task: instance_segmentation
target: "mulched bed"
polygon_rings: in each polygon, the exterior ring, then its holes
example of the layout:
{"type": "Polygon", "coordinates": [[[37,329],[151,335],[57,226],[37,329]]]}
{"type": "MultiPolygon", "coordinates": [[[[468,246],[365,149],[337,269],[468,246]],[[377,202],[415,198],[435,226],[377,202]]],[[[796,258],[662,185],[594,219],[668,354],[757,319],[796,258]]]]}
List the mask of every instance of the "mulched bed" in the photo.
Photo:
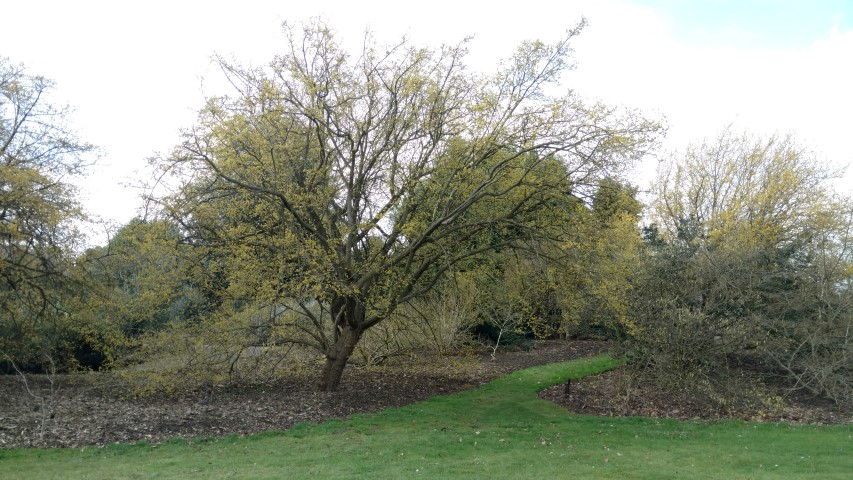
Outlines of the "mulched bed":
{"type": "MultiPolygon", "coordinates": [[[[29,385],[35,396],[29,395],[18,376],[0,376],[0,448],[101,446],[109,443],[142,441],[157,442],[176,437],[185,438],[251,434],[269,430],[283,430],[301,422],[317,422],[419,402],[436,395],[449,394],[473,388],[513,371],[533,366],[589,356],[608,351],[610,344],[592,341],[539,341],[531,351],[499,351],[493,359],[488,353],[463,357],[428,357],[400,359],[380,367],[348,367],[339,390],[333,394],[313,390],[313,379],[301,377],[264,385],[225,388],[220,390],[131,398],[122,396],[118,388],[82,376],[58,378],[56,392],[51,398],[46,377],[30,376],[29,385]],[[43,404],[36,397],[51,400],[43,404]]],[[[684,418],[716,418],[699,405],[651,390],[634,389],[629,403],[624,401],[624,383],[618,371],[572,383],[572,395],[565,397],[563,385],[541,392],[542,397],[556,402],[578,413],[601,415],[636,415],[684,418]]],[[[795,404],[786,420],[825,423],[851,422],[851,418],[837,413],[825,402],[809,398],[795,404]]]]}
{"type": "MultiPolygon", "coordinates": [[[[451,358],[429,357],[397,360],[386,366],[368,368],[351,366],[345,372],[339,391],[332,393],[318,392],[313,389],[313,378],[295,378],[266,385],[134,398],[124,397],[109,386],[80,377],[60,377],[52,401],[44,405],[28,394],[17,376],[0,376],[0,448],[35,447],[76,447],[138,441],[157,442],[176,437],[190,438],[255,433],[270,430],[282,430],[301,422],[317,422],[419,402],[436,395],[449,394],[473,388],[513,371],[537,365],[594,355],[607,349],[608,345],[601,342],[568,342],[545,341],[529,351],[499,351],[494,360],[487,354],[451,358]]],[[[30,388],[39,398],[51,398],[46,377],[30,376],[30,388]]]]}
{"type": "Polygon", "coordinates": [[[563,384],[541,391],[540,397],[554,402],[576,413],[606,416],[637,416],[657,418],[673,418],[681,420],[706,420],[739,419],[760,422],[786,422],[790,424],[826,424],[853,423],[853,412],[839,412],[833,402],[825,398],[817,397],[802,391],[788,391],[782,386],[772,387],[764,385],[767,390],[758,398],[747,398],[724,405],[707,398],[698,397],[686,392],[674,392],[649,383],[639,382],[625,367],[599,375],[572,382],[568,394],[563,384]]]}

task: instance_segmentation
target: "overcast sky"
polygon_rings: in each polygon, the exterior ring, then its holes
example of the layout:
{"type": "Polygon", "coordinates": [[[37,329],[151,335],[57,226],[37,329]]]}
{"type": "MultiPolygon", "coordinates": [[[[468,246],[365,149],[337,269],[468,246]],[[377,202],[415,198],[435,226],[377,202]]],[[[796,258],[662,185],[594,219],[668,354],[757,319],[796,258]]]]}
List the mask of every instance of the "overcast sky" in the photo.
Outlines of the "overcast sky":
{"type": "MultiPolygon", "coordinates": [[[[131,186],[148,177],[146,159],[177,144],[179,130],[192,124],[205,95],[220,92],[222,75],[210,65],[210,56],[216,52],[246,64],[265,65],[283,44],[280,24],[321,15],[345,42],[359,42],[366,27],[388,42],[407,34],[415,44],[455,43],[471,34],[469,66],[484,70],[510,54],[522,39],[557,40],[584,15],[590,24],[574,44],[577,69],[564,77],[564,85],[591,99],[637,108],[654,117],[665,117],[669,130],[666,148],[675,148],[705,136],[712,137],[729,124],[759,133],[792,132],[821,156],[841,166],[853,163],[853,0],[636,0],[475,2],[434,0],[419,2],[383,1],[126,1],[5,1],[0,10],[0,55],[27,66],[28,71],[57,81],[56,100],[75,106],[74,124],[83,139],[102,148],[102,158],[82,186],[84,204],[90,212],[121,225],[134,217],[139,206],[138,191],[131,186]]],[[[641,165],[633,179],[642,184],[653,176],[654,160],[641,165]]],[[[850,191],[853,182],[847,180],[841,187],[850,191]]]]}

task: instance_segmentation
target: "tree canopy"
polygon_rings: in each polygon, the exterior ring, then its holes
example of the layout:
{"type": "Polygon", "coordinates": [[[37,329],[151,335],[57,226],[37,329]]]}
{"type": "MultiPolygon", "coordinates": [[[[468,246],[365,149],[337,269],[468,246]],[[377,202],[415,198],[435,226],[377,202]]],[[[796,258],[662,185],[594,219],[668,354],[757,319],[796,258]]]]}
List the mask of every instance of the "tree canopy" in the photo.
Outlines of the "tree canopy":
{"type": "Polygon", "coordinates": [[[851,301],[850,198],[835,195],[827,181],[836,174],[790,136],[763,137],[726,131],[714,140],[695,144],[665,164],[654,188],[654,216],[662,230],[648,229],[650,254],[635,307],[641,326],[636,339],[652,365],[650,371],[678,373],[690,383],[731,381],[730,369],[746,364],[752,369],[787,378],[794,388],[804,388],[848,405],[853,395],[851,368],[851,301]]]}
{"type": "Polygon", "coordinates": [[[81,239],[73,221],[83,218],[70,178],[81,173],[85,165],[84,156],[94,148],[80,141],[66,125],[69,109],[51,103],[48,96],[54,84],[45,78],[28,74],[24,68],[0,56],[0,354],[15,361],[27,361],[22,358],[49,355],[52,346],[40,343],[68,311],[67,296],[72,285],[70,254],[81,239]]]}

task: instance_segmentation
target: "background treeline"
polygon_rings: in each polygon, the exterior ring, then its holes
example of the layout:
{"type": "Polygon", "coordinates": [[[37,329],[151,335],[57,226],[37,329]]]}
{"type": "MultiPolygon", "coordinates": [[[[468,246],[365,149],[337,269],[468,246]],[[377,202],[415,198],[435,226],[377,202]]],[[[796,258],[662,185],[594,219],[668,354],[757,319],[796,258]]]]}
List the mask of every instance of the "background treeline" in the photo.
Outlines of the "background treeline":
{"type": "Polygon", "coordinates": [[[79,227],[84,218],[68,179],[81,171],[91,149],[65,128],[66,111],[44,103],[40,94],[52,85],[6,60],[0,61],[0,146],[0,368],[6,373],[108,368],[123,374],[137,392],[270,380],[295,369],[319,372],[319,388],[334,390],[347,363],[376,364],[397,356],[458,353],[473,346],[524,348],[534,338],[596,338],[613,340],[623,347],[633,378],[728,403],[760,391],[764,380],[828,397],[847,409],[853,403],[851,201],[830,187],[838,175],[790,136],[756,136],[728,130],[666,157],[647,196],[625,179],[628,166],[654,149],[662,127],[636,114],[545,93],[571,64],[569,42],[582,25],[556,45],[524,44],[493,78],[469,74],[463,67],[464,45],[432,51],[399,46],[387,50],[368,45],[360,58],[348,57],[325,27],[288,32],[292,48],[265,70],[220,63],[238,89],[232,97],[212,98],[174,153],[154,160],[160,178],[171,177],[170,190],[148,200],[151,214],[120,227],[103,246],[81,250],[79,227]]]}

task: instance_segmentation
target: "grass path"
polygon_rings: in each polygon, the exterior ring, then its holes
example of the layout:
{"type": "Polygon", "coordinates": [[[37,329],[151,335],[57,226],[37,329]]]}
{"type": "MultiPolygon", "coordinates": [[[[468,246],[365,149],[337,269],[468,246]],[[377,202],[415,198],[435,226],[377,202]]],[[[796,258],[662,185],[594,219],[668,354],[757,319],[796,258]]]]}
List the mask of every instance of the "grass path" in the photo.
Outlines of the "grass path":
{"type": "Polygon", "coordinates": [[[475,390],[386,411],[318,425],[302,425],[284,432],[198,441],[177,440],[159,445],[117,445],[104,448],[0,451],[0,479],[27,478],[326,478],[496,478],[635,478],[640,479],[723,478],[734,479],[785,478],[853,479],[853,426],[820,427],[746,423],[739,421],[708,423],[632,418],[606,418],[574,415],[549,402],[538,399],[536,393],[569,377],[577,379],[613,368],[618,363],[607,355],[518,371],[475,390]]]}

